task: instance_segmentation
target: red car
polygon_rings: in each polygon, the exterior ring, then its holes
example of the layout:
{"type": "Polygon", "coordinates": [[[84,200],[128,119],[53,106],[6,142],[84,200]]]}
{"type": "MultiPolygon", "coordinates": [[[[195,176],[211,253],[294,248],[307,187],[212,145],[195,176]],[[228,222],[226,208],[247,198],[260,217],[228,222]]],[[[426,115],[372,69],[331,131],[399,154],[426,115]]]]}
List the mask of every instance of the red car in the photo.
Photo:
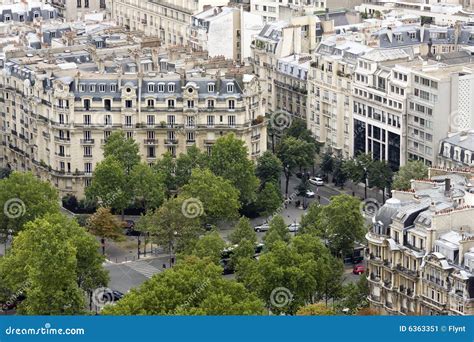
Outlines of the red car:
{"type": "Polygon", "coordinates": [[[353,274],[357,274],[359,275],[365,273],[365,267],[362,265],[355,265],[353,268],[353,274]]]}

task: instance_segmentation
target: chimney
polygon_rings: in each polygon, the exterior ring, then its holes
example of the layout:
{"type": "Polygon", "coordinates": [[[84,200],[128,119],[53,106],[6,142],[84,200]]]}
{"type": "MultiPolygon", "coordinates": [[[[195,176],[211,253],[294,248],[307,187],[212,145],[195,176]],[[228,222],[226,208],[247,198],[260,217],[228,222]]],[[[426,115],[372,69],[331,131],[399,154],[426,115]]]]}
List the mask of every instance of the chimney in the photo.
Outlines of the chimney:
{"type": "Polygon", "coordinates": [[[433,57],[432,49],[433,43],[432,39],[430,37],[428,44],[428,52],[427,57],[433,57]]]}
{"type": "Polygon", "coordinates": [[[325,20],[328,21],[329,21],[329,9],[327,6],[325,9],[325,20]]]}

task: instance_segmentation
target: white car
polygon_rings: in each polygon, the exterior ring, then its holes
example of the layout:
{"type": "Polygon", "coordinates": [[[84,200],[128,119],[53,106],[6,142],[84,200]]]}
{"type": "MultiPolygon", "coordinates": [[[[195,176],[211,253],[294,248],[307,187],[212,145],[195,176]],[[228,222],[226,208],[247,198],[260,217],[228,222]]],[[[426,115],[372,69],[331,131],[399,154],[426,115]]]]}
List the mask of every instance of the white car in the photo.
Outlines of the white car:
{"type": "Polygon", "coordinates": [[[268,223],[264,223],[264,224],[254,227],[255,232],[265,232],[269,230],[270,228],[269,224],[268,223]]]}
{"type": "Polygon", "coordinates": [[[317,177],[310,177],[309,182],[311,184],[317,186],[322,186],[324,185],[324,181],[321,178],[317,177]]]}
{"type": "Polygon", "coordinates": [[[298,232],[300,228],[300,225],[297,223],[293,223],[288,226],[289,231],[293,233],[298,232]]]}
{"type": "Polygon", "coordinates": [[[314,198],[315,196],[315,192],[311,191],[312,190],[307,190],[306,193],[306,197],[309,198],[314,198]]]}

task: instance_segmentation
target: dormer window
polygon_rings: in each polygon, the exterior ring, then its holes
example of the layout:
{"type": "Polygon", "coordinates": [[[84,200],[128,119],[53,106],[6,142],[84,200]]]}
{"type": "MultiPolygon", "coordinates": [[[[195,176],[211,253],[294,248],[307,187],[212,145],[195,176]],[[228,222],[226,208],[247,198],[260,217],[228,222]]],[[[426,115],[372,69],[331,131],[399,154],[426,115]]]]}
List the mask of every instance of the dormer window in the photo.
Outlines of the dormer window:
{"type": "Polygon", "coordinates": [[[168,86],[168,92],[173,93],[175,92],[175,84],[173,83],[169,83],[168,86]]]}
{"type": "Polygon", "coordinates": [[[234,84],[232,83],[228,83],[227,86],[227,92],[229,93],[233,93],[234,91],[234,84]]]}
{"type": "Polygon", "coordinates": [[[155,86],[153,83],[148,83],[148,92],[150,93],[154,92],[155,86]]]}
{"type": "Polygon", "coordinates": [[[105,92],[106,90],[106,85],[104,84],[99,84],[99,92],[105,92]]]}
{"type": "Polygon", "coordinates": [[[165,90],[165,84],[163,83],[159,83],[158,86],[158,92],[164,92],[165,90]]]}
{"type": "Polygon", "coordinates": [[[208,86],[208,92],[210,93],[214,93],[215,91],[215,84],[213,83],[209,83],[208,86]]]}
{"type": "Polygon", "coordinates": [[[90,84],[90,92],[95,92],[96,90],[96,85],[94,84],[90,84]]]}

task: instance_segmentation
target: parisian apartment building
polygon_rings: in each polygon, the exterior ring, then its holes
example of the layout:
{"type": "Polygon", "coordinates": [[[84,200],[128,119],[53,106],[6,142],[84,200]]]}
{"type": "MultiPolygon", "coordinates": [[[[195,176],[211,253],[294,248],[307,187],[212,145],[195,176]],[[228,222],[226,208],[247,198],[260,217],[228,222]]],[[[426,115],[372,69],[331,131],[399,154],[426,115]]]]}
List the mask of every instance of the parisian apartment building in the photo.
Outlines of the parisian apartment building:
{"type": "Polygon", "coordinates": [[[445,170],[433,169],[429,179],[413,181],[410,191],[393,191],[393,197],[381,208],[373,219],[373,224],[366,236],[368,243],[368,277],[370,292],[368,299],[372,308],[385,315],[474,315],[474,227],[470,219],[474,213],[472,187],[472,174],[464,172],[449,173],[445,170]]]}
{"type": "Polygon", "coordinates": [[[51,181],[63,195],[69,193],[82,197],[84,190],[89,184],[96,165],[103,159],[103,146],[110,134],[119,130],[138,143],[142,160],[152,164],[168,151],[173,157],[185,152],[189,146],[196,146],[210,154],[216,139],[231,132],[245,142],[250,158],[256,160],[266,149],[266,127],[261,99],[262,93],[257,77],[241,68],[235,68],[233,62],[224,59],[206,60],[199,66],[200,55],[193,55],[192,50],[170,51],[146,48],[147,41],[136,43],[136,38],[127,42],[128,35],[103,33],[92,37],[86,36],[74,46],[25,51],[19,50],[7,53],[1,61],[0,92],[0,127],[2,140],[0,164],[21,171],[31,171],[51,181]]]}

